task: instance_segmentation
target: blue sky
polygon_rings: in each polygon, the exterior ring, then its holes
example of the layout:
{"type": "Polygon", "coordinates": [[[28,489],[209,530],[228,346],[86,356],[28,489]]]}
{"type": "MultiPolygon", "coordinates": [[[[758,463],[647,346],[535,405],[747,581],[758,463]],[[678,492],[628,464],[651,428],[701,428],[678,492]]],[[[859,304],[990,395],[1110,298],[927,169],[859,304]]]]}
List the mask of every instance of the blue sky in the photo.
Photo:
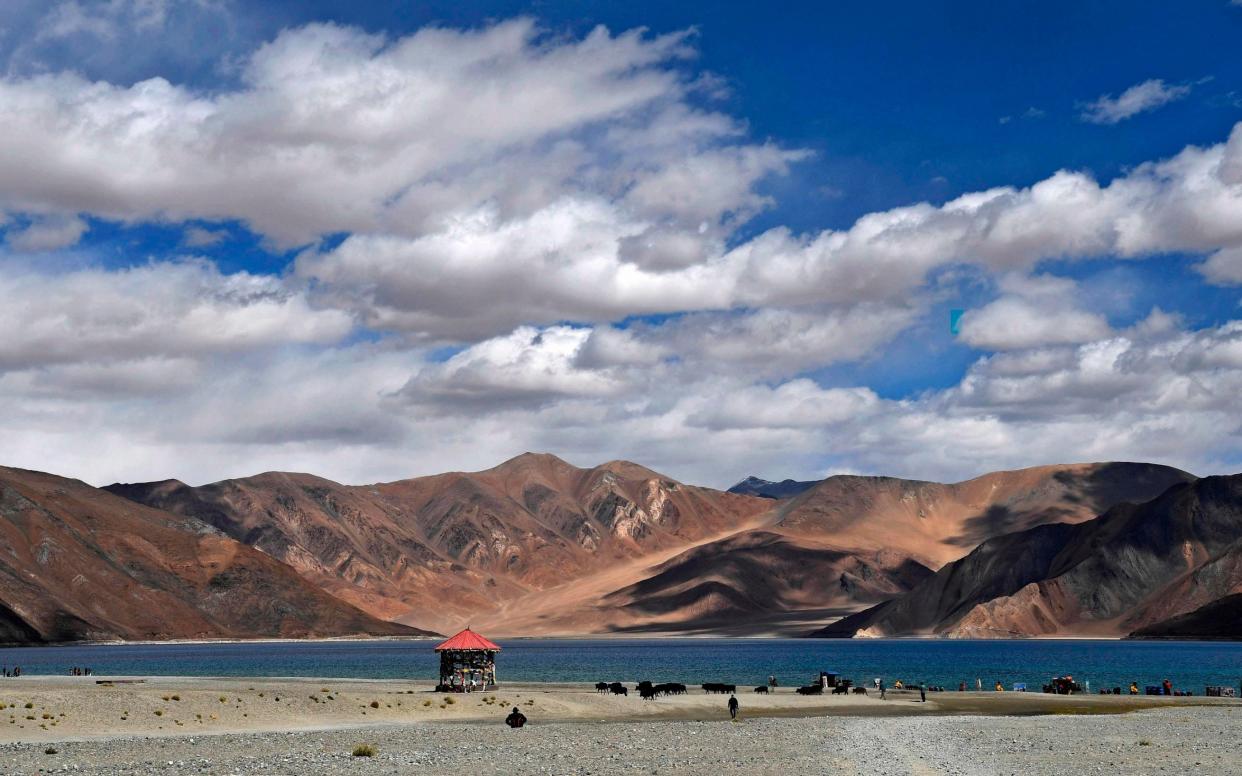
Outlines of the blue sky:
{"type": "Polygon", "coordinates": [[[7,348],[0,339],[0,397],[14,406],[11,463],[103,480],[178,476],[193,481],[298,467],[354,482],[489,465],[526,449],[549,449],[582,464],[626,456],[694,481],[723,486],[750,473],[779,478],[861,471],[953,479],[1000,467],[1103,458],[1154,459],[1204,472],[1237,470],[1242,212],[1231,160],[1242,153],[1242,7],[1228,2],[788,4],[777,13],[737,4],[493,3],[347,4],[114,1],[13,4],[0,36],[0,109],[21,127],[0,145],[0,263],[11,305],[7,348]],[[32,306],[31,293],[73,301],[66,311],[32,306]],[[967,309],[961,335],[949,332],[949,310],[967,309]]]}

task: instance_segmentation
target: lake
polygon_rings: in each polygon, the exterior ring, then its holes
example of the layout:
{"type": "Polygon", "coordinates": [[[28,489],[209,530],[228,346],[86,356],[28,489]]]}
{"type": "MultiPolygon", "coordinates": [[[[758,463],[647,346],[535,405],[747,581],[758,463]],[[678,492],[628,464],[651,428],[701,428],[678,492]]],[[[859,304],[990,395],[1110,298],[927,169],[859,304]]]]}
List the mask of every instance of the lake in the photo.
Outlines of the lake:
{"type": "MultiPolygon", "coordinates": [[[[883,676],[887,681],[926,682],[952,689],[980,678],[988,689],[998,680],[1008,686],[1023,681],[1036,690],[1051,676],[1070,673],[1093,688],[1155,684],[1168,677],[1177,686],[1202,695],[1205,684],[1237,686],[1242,679],[1242,643],[1063,640],[814,640],[792,639],[502,639],[498,668],[499,680],[563,682],[628,681],[678,681],[693,685],[710,680],[757,686],[773,673],[784,686],[806,683],[821,670],[835,671],[860,682],[883,676]]],[[[71,666],[90,666],[97,675],[286,676],[390,679],[435,677],[438,665],[432,641],[323,641],[299,642],[104,645],[0,648],[0,664],[21,666],[25,674],[66,674],[71,666]]]]}

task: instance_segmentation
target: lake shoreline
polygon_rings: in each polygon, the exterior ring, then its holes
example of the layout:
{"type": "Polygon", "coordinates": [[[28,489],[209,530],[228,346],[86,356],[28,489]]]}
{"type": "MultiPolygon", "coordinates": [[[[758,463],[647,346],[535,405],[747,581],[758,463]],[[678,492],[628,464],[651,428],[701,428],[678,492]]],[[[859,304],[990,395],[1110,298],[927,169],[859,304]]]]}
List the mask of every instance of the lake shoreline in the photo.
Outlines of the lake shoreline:
{"type": "Polygon", "coordinates": [[[698,690],[653,701],[598,693],[583,683],[504,683],[494,691],[449,695],[434,692],[430,681],[401,680],[139,677],[141,684],[97,684],[122,677],[26,677],[0,684],[0,761],[7,773],[65,770],[94,774],[149,773],[296,773],[302,776],[343,773],[608,773],[634,770],[699,774],[793,772],[994,774],[1000,770],[1040,775],[1082,772],[1081,767],[1128,772],[1195,763],[1200,772],[1229,772],[1242,703],[1225,699],[974,692],[929,693],[925,704],[915,691],[891,692],[885,701],[876,694],[806,697],[784,687],[766,696],[739,686],[740,718],[731,723],[724,696],[698,690]],[[510,730],[502,721],[515,705],[530,719],[522,730],[510,730]],[[369,745],[371,756],[353,757],[355,747],[369,745]]]}

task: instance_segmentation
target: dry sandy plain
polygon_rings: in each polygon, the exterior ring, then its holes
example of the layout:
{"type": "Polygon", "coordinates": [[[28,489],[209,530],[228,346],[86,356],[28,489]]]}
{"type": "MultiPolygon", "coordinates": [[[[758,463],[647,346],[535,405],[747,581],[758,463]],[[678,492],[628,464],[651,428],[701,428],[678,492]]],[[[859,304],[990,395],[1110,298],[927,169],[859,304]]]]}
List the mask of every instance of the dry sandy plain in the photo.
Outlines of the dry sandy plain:
{"type": "Polygon", "coordinates": [[[99,677],[27,677],[0,680],[0,773],[153,774],[157,773],[254,774],[542,773],[553,774],[666,773],[702,774],[749,773],[943,774],[1242,773],[1242,700],[935,692],[922,704],[915,693],[892,693],[885,702],[873,696],[800,697],[784,687],[771,697],[740,692],[741,718],[730,723],[723,696],[698,693],[646,702],[636,697],[598,696],[590,686],[571,684],[510,684],[493,693],[449,696],[433,693],[428,682],[284,679],[147,678],[141,684],[98,684],[99,677]],[[501,721],[515,704],[531,719],[526,728],[511,731],[501,721]],[[374,757],[354,757],[354,746],[372,744],[374,757]]]}

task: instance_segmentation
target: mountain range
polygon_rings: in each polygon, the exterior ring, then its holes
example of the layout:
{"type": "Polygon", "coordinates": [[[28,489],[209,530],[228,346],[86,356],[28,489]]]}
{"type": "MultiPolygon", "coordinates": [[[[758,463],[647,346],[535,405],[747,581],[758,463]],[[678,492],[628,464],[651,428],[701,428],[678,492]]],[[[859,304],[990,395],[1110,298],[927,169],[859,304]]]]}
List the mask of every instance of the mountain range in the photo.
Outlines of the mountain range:
{"type": "Polygon", "coordinates": [[[831,624],[816,634],[824,636],[937,635],[968,638],[1043,635],[1175,635],[1181,617],[1207,606],[1193,618],[1200,629],[1226,597],[1242,591],[1242,474],[1180,483],[1146,503],[1120,503],[1094,519],[1076,524],[1048,524],[988,539],[963,558],[948,564],[903,595],[831,624]]]}
{"type": "MultiPolygon", "coordinates": [[[[46,474],[0,468],[0,528],[12,548],[0,560],[0,641],[21,642],[108,638],[182,638],[445,633],[468,624],[493,636],[615,634],[817,635],[994,635],[1086,632],[1115,636],[1158,625],[1233,592],[1231,566],[1209,563],[1221,553],[1231,518],[1223,511],[1212,539],[1190,538],[1203,580],[1183,580],[1183,589],[1203,588],[1200,595],[1147,600],[1143,595],[1121,596],[1111,615],[1030,615],[1027,587],[1065,575],[1071,553],[1122,530],[1090,528],[1181,491],[1211,485],[1181,470],[1142,462],[1058,465],[992,473],[952,484],[844,474],[813,482],[745,480],[727,492],[682,483],[635,463],[616,461],[581,469],[549,454],[526,453],[487,471],[449,473],[369,485],[345,485],[308,474],[274,472],[198,486],[174,480],[96,487],[46,474]]],[[[1091,575],[1116,571],[1097,562],[1031,600],[1058,613],[1068,593],[1089,587],[1091,575]]],[[[1144,571],[1143,585],[1169,576],[1144,571]]]]}

